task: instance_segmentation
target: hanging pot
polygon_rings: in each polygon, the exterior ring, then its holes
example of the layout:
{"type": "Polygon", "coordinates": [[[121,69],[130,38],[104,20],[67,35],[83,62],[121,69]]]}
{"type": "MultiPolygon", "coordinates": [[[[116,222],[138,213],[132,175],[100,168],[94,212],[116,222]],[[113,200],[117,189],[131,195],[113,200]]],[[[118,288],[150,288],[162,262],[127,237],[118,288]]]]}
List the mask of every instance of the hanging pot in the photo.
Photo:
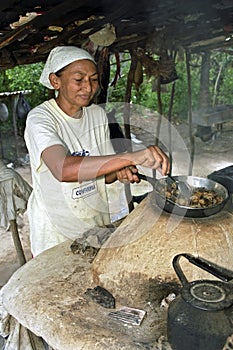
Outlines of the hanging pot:
{"type": "Polygon", "coordinates": [[[3,122],[7,120],[9,116],[9,112],[7,107],[6,104],[1,102],[0,105],[0,121],[2,121],[3,122]]]}
{"type": "Polygon", "coordinates": [[[180,294],[172,301],[168,309],[167,330],[168,340],[173,350],[222,350],[229,335],[233,334],[233,272],[223,268],[204,259],[195,257],[190,254],[185,253],[176,255],[173,260],[173,266],[175,271],[181,282],[183,287],[180,294]],[[179,261],[181,257],[185,257],[189,262],[208,272],[221,280],[200,280],[188,282],[180,266],[179,261]]]}
{"type": "Polygon", "coordinates": [[[31,109],[31,107],[27,100],[21,92],[20,93],[19,98],[16,107],[16,114],[18,119],[24,119],[28,116],[27,115],[31,109]]]}

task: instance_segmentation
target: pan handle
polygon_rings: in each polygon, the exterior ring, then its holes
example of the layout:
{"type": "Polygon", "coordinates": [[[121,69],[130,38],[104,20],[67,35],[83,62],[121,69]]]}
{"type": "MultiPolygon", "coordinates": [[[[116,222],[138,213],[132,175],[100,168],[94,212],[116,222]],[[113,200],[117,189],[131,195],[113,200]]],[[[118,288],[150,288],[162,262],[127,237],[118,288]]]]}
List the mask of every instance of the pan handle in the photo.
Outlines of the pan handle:
{"type": "Polygon", "coordinates": [[[144,180],[150,183],[153,187],[154,188],[157,182],[157,179],[149,176],[143,175],[145,174],[137,173],[137,177],[138,176],[140,180],[144,180]]]}

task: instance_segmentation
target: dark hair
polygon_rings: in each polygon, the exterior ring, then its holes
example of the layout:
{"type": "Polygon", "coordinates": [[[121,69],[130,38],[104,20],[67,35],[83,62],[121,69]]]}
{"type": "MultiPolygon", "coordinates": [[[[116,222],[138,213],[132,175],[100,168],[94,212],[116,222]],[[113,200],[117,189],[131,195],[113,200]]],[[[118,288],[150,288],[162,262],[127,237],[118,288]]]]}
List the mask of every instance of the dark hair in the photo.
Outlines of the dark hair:
{"type": "Polygon", "coordinates": [[[65,70],[66,66],[62,68],[56,72],[54,74],[59,77],[61,76],[63,71],[65,70]]]}

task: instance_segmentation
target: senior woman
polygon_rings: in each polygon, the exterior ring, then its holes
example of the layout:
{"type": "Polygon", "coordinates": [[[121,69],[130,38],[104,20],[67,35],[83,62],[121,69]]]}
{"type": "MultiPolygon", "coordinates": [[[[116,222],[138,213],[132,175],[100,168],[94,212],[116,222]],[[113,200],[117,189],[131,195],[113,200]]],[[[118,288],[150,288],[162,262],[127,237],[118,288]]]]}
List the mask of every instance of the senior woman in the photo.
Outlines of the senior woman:
{"type": "Polygon", "coordinates": [[[103,226],[110,223],[110,218],[106,189],[106,185],[117,181],[133,183],[140,181],[137,175],[137,165],[155,169],[161,168],[162,175],[166,175],[169,171],[169,164],[168,157],[159,147],[151,146],[140,151],[115,154],[109,136],[108,122],[105,111],[99,106],[91,102],[99,88],[97,67],[93,57],[85,50],[72,46],[61,46],[53,49],[49,54],[40,78],[40,83],[50,89],[55,89],[55,97],[41,104],[30,111],[28,115],[25,131],[25,139],[30,157],[33,186],[33,190],[28,203],[28,214],[30,226],[31,249],[34,256],[68,238],[75,239],[81,237],[85,231],[95,226],[103,226]]]}

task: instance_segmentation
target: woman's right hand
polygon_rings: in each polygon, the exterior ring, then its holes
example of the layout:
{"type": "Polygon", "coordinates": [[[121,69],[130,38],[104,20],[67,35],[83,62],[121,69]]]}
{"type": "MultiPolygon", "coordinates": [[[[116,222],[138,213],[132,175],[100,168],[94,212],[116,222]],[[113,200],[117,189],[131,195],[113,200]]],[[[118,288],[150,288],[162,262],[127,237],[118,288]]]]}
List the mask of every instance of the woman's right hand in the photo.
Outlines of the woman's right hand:
{"type": "Polygon", "coordinates": [[[135,165],[140,165],[155,170],[159,169],[161,173],[164,177],[165,176],[169,173],[170,169],[170,162],[168,156],[157,146],[149,146],[149,147],[143,150],[135,152],[132,153],[134,158],[133,160],[135,163],[135,165]]]}

